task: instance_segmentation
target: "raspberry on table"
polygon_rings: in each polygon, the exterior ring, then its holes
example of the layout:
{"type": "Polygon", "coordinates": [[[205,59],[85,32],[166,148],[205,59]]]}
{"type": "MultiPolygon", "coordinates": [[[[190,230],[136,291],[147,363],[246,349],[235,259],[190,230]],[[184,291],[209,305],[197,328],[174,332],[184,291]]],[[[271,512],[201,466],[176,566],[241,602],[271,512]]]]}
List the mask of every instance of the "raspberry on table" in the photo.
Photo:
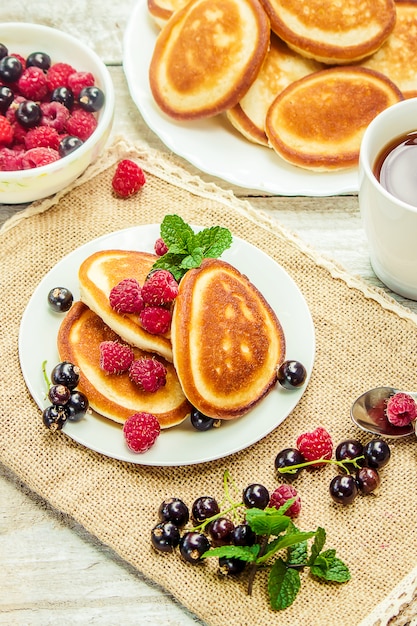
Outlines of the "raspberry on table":
{"type": "Polygon", "coordinates": [[[33,66],[28,66],[23,72],[17,82],[18,89],[21,95],[30,100],[40,101],[45,97],[48,92],[48,87],[45,73],[39,67],[33,66]]]}
{"type": "Polygon", "coordinates": [[[100,354],[100,368],[106,372],[112,374],[121,374],[128,371],[134,360],[134,354],[133,349],[129,346],[116,341],[102,341],[99,346],[100,354]]]}
{"type": "Polygon", "coordinates": [[[167,270],[161,269],[153,272],[146,280],[142,288],[142,295],[145,305],[164,306],[170,305],[174,301],[178,294],[178,284],[172,274],[167,270]]]}
{"type": "Polygon", "coordinates": [[[403,392],[398,392],[389,398],[386,404],[385,411],[388,421],[392,424],[399,427],[406,426],[417,418],[417,404],[411,395],[403,392]]]}
{"type": "Polygon", "coordinates": [[[22,165],[23,169],[29,169],[43,166],[58,160],[60,159],[59,154],[56,150],[49,148],[37,147],[39,148],[33,148],[25,152],[22,156],[22,165]]]}
{"type": "Polygon", "coordinates": [[[294,503],[286,510],[285,515],[294,518],[298,516],[300,512],[301,508],[301,500],[299,495],[295,488],[291,486],[286,484],[282,484],[271,494],[269,503],[269,507],[274,507],[278,509],[289,500],[295,498],[294,503]]]}
{"type": "Polygon", "coordinates": [[[62,104],[58,102],[46,102],[40,104],[42,115],[40,124],[43,126],[49,126],[54,128],[60,133],[65,130],[66,123],[70,115],[69,110],[62,104]]]}
{"type": "MultiPolygon", "coordinates": [[[[304,433],[297,438],[296,445],[301,454],[302,454],[306,461],[314,461],[320,459],[324,459],[328,460],[331,459],[333,450],[333,444],[329,433],[323,427],[318,427],[312,432],[304,433]]],[[[324,464],[316,463],[313,467],[318,467],[324,464]]]]}
{"type": "Polygon", "coordinates": [[[68,86],[71,90],[75,98],[79,98],[78,97],[82,89],[85,87],[93,86],[95,83],[95,79],[92,73],[84,71],[76,71],[68,76],[68,86]]]}
{"type": "Polygon", "coordinates": [[[61,137],[56,129],[50,126],[39,126],[29,130],[25,135],[24,140],[25,146],[27,150],[38,147],[51,148],[58,151],[59,146],[61,139],[61,137]]]}
{"type": "Polygon", "coordinates": [[[121,281],[112,288],[109,295],[109,302],[111,307],[118,313],[130,313],[137,314],[141,312],[144,307],[144,303],[141,292],[141,287],[137,280],[132,278],[126,278],[121,281]]]}
{"type": "Polygon", "coordinates": [[[53,64],[48,70],[46,76],[48,89],[52,91],[58,87],[68,87],[68,79],[70,75],[77,71],[70,64],[60,62],[53,64]]]}
{"type": "Polygon", "coordinates": [[[129,417],[124,424],[123,431],[127,446],[134,452],[139,453],[143,453],[150,449],[155,444],[156,440],[160,433],[160,426],[156,417],[150,413],[140,412],[129,417]]]}
{"type": "Polygon", "coordinates": [[[117,195],[124,198],[129,197],[137,193],[139,190],[146,182],[145,176],[141,168],[134,162],[128,159],[124,159],[118,163],[115,173],[112,180],[112,188],[117,195]]]}
{"type": "Polygon", "coordinates": [[[129,378],[142,389],[145,391],[153,393],[162,387],[166,385],[166,379],[167,371],[165,366],[155,358],[151,357],[142,357],[133,361],[129,370],[129,378]]]}
{"type": "Polygon", "coordinates": [[[156,306],[148,306],[143,309],[140,314],[140,321],[144,329],[151,334],[164,334],[168,332],[170,328],[172,316],[171,311],[165,308],[156,306]]]}
{"type": "Polygon", "coordinates": [[[162,237],[160,237],[155,241],[154,248],[155,254],[159,256],[162,256],[168,252],[168,247],[165,243],[162,237]]]}
{"type": "Polygon", "coordinates": [[[13,140],[14,136],[14,130],[12,125],[8,119],[4,116],[0,116],[0,146],[7,146],[11,144],[13,140]]]}

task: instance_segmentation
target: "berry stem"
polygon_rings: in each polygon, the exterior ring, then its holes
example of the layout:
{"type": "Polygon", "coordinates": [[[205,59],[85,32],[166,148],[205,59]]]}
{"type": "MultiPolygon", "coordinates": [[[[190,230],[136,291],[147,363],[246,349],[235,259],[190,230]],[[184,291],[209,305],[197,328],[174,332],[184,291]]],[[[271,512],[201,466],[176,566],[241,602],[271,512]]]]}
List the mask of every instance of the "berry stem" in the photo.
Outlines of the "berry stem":
{"type": "Polygon", "coordinates": [[[285,467],[278,468],[278,472],[283,474],[287,473],[290,474],[294,474],[298,470],[309,466],[313,466],[319,464],[332,464],[336,465],[340,467],[347,473],[349,473],[349,469],[353,468],[358,469],[361,467],[359,461],[363,460],[365,456],[361,455],[352,459],[338,461],[334,459],[326,459],[322,458],[311,461],[307,461],[302,463],[285,467]]]}
{"type": "Polygon", "coordinates": [[[251,596],[253,587],[254,580],[259,566],[259,558],[263,556],[266,550],[269,540],[270,535],[267,534],[260,537],[260,549],[257,560],[252,563],[250,569],[248,580],[247,594],[251,596]]]}
{"type": "Polygon", "coordinates": [[[228,513],[235,513],[236,509],[244,507],[244,503],[240,501],[238,502],[234,501],[230,493],[229,485],[232,485],[236,492],[238,493],[237,487],[230,474],[226,468],[223,475],[223,483],[224,497],[220,505],[220,511],[216,514],[205,520],[200,524],[194,527],[191,531],[204,531],[207,525],[214,521],[220,517],[222,517],[228,513]],[[225,509],[221,509],[225,503],[229,503],[229,507],[225,509]]]}
{"type": "Polygon", "coordinates": [[[42,371],[46,386],[48,391],[51,386],[51,382],[46,371],[46,368],[47,360],[44,360],[42,363],[42,371]]]}

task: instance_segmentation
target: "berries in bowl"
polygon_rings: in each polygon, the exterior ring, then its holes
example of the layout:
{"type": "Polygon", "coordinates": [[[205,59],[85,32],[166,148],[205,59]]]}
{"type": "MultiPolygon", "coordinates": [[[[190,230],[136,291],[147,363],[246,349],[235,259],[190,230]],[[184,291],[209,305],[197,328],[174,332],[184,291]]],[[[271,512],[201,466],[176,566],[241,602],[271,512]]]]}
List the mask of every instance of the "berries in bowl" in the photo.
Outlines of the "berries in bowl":
{"type": "Polygon", "coordinates": [[[109,72],[98,56],[84,44],[67,33],[43,25],[12,23],[0,23],[0,204],[17,204],[31,202],[51,195],[63,189],[81,175],[85,170],[103,151],[111,130],[114,112],[114,88],[109,72]]]}

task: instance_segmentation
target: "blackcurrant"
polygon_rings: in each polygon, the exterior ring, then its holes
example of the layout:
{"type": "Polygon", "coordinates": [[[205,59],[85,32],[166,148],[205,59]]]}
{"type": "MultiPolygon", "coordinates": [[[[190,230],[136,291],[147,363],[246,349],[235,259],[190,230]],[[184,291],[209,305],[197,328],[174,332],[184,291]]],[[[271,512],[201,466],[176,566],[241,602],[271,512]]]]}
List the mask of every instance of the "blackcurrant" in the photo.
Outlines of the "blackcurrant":
{"type": "Polygon", "coordinates": [[[105,98],[104,94],[102,90],[96,86],[88,86],[83,88],[80,92],[79,97],[79,103],[80,107],[89,112],[97,112],[102,108],[104,104],[105,98]]]}
{"type": "Polygon", "coordinates": [[[36,102],[29,100],[25,100],[19,104],[17,110],[16,108],[15,116],[18,121],[23,127],[28,128],[32,128],[38,125],[40,121],[42,116],[42,112],[40,106],[36,102]]]}
{"type": "Polygon", "coordinates": [[[19,79],[23,71],[23,67],[21,62],[16,56],[7,55],[0,59],[0,79],[7,83],[13,83],[19,79]]]}
{"type": "Polygon", "coordinates": [[[358,488],[354,476],[350,474],[346,475],[338,475],[333,478],[330,484],[329,491],[331,496],[334,501],[340,504],[347,505],[352,503],[358,494],[358,488]]]}
{"type": "Polygon", "coordinates": [[[219,574],[224,576],[231,575],[237,575],[241,573],[245,569],[246,563],[244,560],[232,557],[219,557],[219,574]]]}
{"type": "Polygon", "coordinates": [[[5,44],[1,43],[0,44],[0,59],[1,59],[8,55],[8,49],[5,44]]]}
{"type": "Polygon", "coordinates": [[[43,52],[33,52],[26,58],[26,67],[34,66],[39,68],[45,71],[49,69],[51,65],[51,59],[49,55],[43,52]]]}
{"type": "Polygon", "coordinates": [[[77,137],[73,136],[65,136],[60,142],[58,148],[58,152],[61,158],[64,158],[83,145],[83,141],[77,137]]]}
{"type": "Polygon", "coordinates": [[[71,308],[73,301],[73,295],[70,290],[64,287],[55,287],[49,291],[47,298],[48,303],[53,310],[57,312],[67,312],[71,308]]]}
{"type": "Polygon", "coordinates": [[[244,523],[236,526],[235,527],[232,534],[232,543],[237,546],[250,546],[254,544],[256,540],[256,534],[248,524],[244,523]]]}
{"type": "Polygon", "coordinates": [[[180,528],[184,527],[189,520],[189,510],[186,504],[178,498],[170,498],[163,501],[160,506],[158,512],[159,519],[162,521],[168,521],[180,528]]]}
{"type": "Polygon", "coordinates": [[[171,552],[178,546],[180,539],[180,532],[177,526],[176,526],[171,522],[160,522],[151,530],[151,541],[154,548],[159,551],[164,552],[171,552]]]}
{"type": "Polygon", "coordinates": [[[210,537],[212,541],[213,545],[218,546],[226,545],[232,543],[232,538],[234,529],[234,525],[232,521],[225,517],[220,517],[210,523],[207,530],[210,537]]]}
{"type": "Polygon", "coordinates": [[[202,554],[210,549],[210,543],[208,538],[204,534],[193,531],[191,531],[184,534],[180,539],[179,546],[180,553],[184,560],[193,564],[200,562],[202,554]]]}
{"type": "Polygon", "coordinates": [[[209,430],[214,427],[220,425],[220,421],[205,415],[199,411],[194,407],[193,407],[191,411],[190,418],[191,423],[194,428],[199,431],[202,432],[209,430]]]}
{"type": "Polygon", "coordinates": [[[51,405],[46,408],[43,412],[42,416],[44,425],[49,429],[53,431],[61,430],[65,423],[67,419],[67,415],[66,411],[64,407],[60,406],[51,405]]]}
{"type": "Polygon", "coordinates": [[[13,91],[6,85],[2,85],[0,88],[0,113],[4,115],[13,101],[14,97],[13,91]]]}
{"type": "Polygon", "coordinates": [[[380,469],[386,465],[389,462],[391,453],[388,444],[384,440],[380,439],[374,439],[365,444],[364,451],[365,465],[372,468],[376,469],[380,469]]]}
{"type": "Polygon", "coordinates": [[[244,489],[243,494],[243,502],[247,508],[257,508],[262,509],[266,508],[269,502],[269,493],[267,489],[263,485],[259,484],[252,484],[244,489]]]}
{"type": "Polygon", "coordinates": [[[356,482],[360,492],[364,495],[376,492],[380,485],[380,477],[377,470],[373,468],[367,467],[363,467],[358,469],[355,476],[356,482]]]}
{"type": "Polygon", "coordinates": [[[218,514],[220,511],[219,506],[215,498],[208,496],[201,496],[195,500],[192,506],[192,518],[196,523],[200,523],[211,517],[218,514]]]}
{"type": "MultiPolygon", "coordinates": [[[[349,462],[354,459],[363,455],[363,446],[361,442],[357,440],[353,439],[348,439],[350,440],[345,440],[339,443],[335,451],[335,456],[337,461],[343,461],[347,462],[347,467],[349,462]]],[[[365,462],[362,458],[361,460],[357,461],[357,464],[361,465],[365,462]]]]}
{"type": "Polygon", "coordinates": [[[69,87],[61,86],[54,89],[50,97],[50,102],[57,102],[65,106],[68,110],[72,110],[74,103],[74,95],[72,91],[69,87]]]}
{"type": "Polygon", "coordinates": [[[51,373],[51,382],[54,384],[61,384],[67,386],[70,390],[74,389],[77,385],[79,381],[80,373],[79,367],[67,361],[63,361],[54,367],[51,373]]]}
{"type": "Polygon", "coordinates": [[[71,392],[69,388],[64,385],[60,384],[58,385],[52,385],[48,392],[48,397],[52,404],[57,405],[62,405],[60,406],[66,405],[70,398],[71,392]]]}
{"type": "MultiPolygon", "coordinates": [[[[275,468],[278,470],[282,468],[291,467],[305,462],[304,458],[300,451],[296,448],[286,448],[278,453],[275,459],[275,468]]],[[[295,478],[300,472],[302,468],[298,468],[292,473],[288,473],[282,474],[286,479],[290,480],[295,478]]]]}
{"type": "Polygon", "coordinates": [[[300,387],[305,381],[306,377],[306,370],[303,364],[298,361],[294,360],[288,360],[283,362],[277,371],[278,382],[279,382],[281,386],[287,389],[292,389],[300,387]]]}
{"type": "Polygon", "coordinates": [[[89,403],[88,399],[85,394],[73,388],[70,393],[70,398],[65,406],[68,416],[68,420],[73,422],[77,422],[81,420],[85,415],[89,407],[89,403]]]}

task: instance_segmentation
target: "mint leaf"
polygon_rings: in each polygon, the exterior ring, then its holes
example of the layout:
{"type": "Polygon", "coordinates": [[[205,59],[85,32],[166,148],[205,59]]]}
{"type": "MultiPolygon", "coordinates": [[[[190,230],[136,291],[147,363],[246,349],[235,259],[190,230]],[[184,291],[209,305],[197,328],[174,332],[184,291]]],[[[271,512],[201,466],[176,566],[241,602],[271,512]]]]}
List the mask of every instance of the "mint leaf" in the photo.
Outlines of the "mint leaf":
{"type": "MultiPolygon", "coordinates": [[[[286,561],[287,565],[298,566],[302,566],[306,565],[307,561],[308,551],[308,545],[306,540],[297,543],[289,546],[287,552],[287,559],[286,561]]],[[[286,535],[289,535],[300,532],[293,522],[291,521],[286,531],[286,535]]]]}
{"type": "Polygon", "coordinates": [[[299,571],[287,567],[282,559],[277,559],[271,569],[268,581],[268,590],[271,607],[275,610],[283,610],[293,603],[301,585],[299,571]]]}
{"type": "Polygon", "coordinates": [[[180,264],[180,267],[186,269],[186,270],[199,267],[204,257],[203,250],[199,247],[193,249],[191,253],[183,258],[180,264]]]}
{"type": "Polygon", "coordinates": [[[254,532],[259,535],[279,535],[287,528],[290,522],[290,518],[287,516],[279,514],[276,509],[268,509],[262,510],[254,508],[246,510],[246,518],[247,522],[254,532]]]}
{"type": "Polygon", "coordinates": [[[203,552],[202,558],[215,557],[233,557],[248,562],[255,562],[260,549],[260,544],[256,544],[252,546],[238,546],[228,545],[215,548],[212,548],[204,553],[203,552]]]}
{"type": "Polygon", "coordinates": [[[313,564],[323,548],[326,540],[326,533],[324,529],[318,526],[316,533],[314,542],[311,548],[311,554],[309,559],[307,565],[311,566],[313,564]]]}
{"type": "Polygon", "coordinates": [[[340,583],[347,582],[351,577],[348,567],[343,562],[343,561],[335,556],[336,552],[335,550],[329,550],[320,554],[316,559],[313,565],[311,566],[310,571],[316,577],[329,581],[340,583]]]}
{"type": "Polygon", "coordinates": [[[218,258],[227,249],[231,246],[232,240],[232,236],[229,230],[220,226],[216,226],[201,230],[195,234],[195,239],[194,237],[195,244],[203,249],[205,258],[218,258]]]}
{"type": "Polygon", "coordinates": [[[161,224],[160,230],[161,236],[168,248],[175,247],[175,252],[188,253],[193,245],[194,233],[191,227],[178,215],[166,215],[161,224]]]}
{"type": "Polygon", "coordinates": [[[314,536],[315,532],[295,532],[297,533],[285,534],[284,536],[280,537],[273,541],[268,544],[267,550],[263,556],[258,559],[258,563],[263,563],[269,558],[276,552],[280,550],[306,541],[314,536]]]}

